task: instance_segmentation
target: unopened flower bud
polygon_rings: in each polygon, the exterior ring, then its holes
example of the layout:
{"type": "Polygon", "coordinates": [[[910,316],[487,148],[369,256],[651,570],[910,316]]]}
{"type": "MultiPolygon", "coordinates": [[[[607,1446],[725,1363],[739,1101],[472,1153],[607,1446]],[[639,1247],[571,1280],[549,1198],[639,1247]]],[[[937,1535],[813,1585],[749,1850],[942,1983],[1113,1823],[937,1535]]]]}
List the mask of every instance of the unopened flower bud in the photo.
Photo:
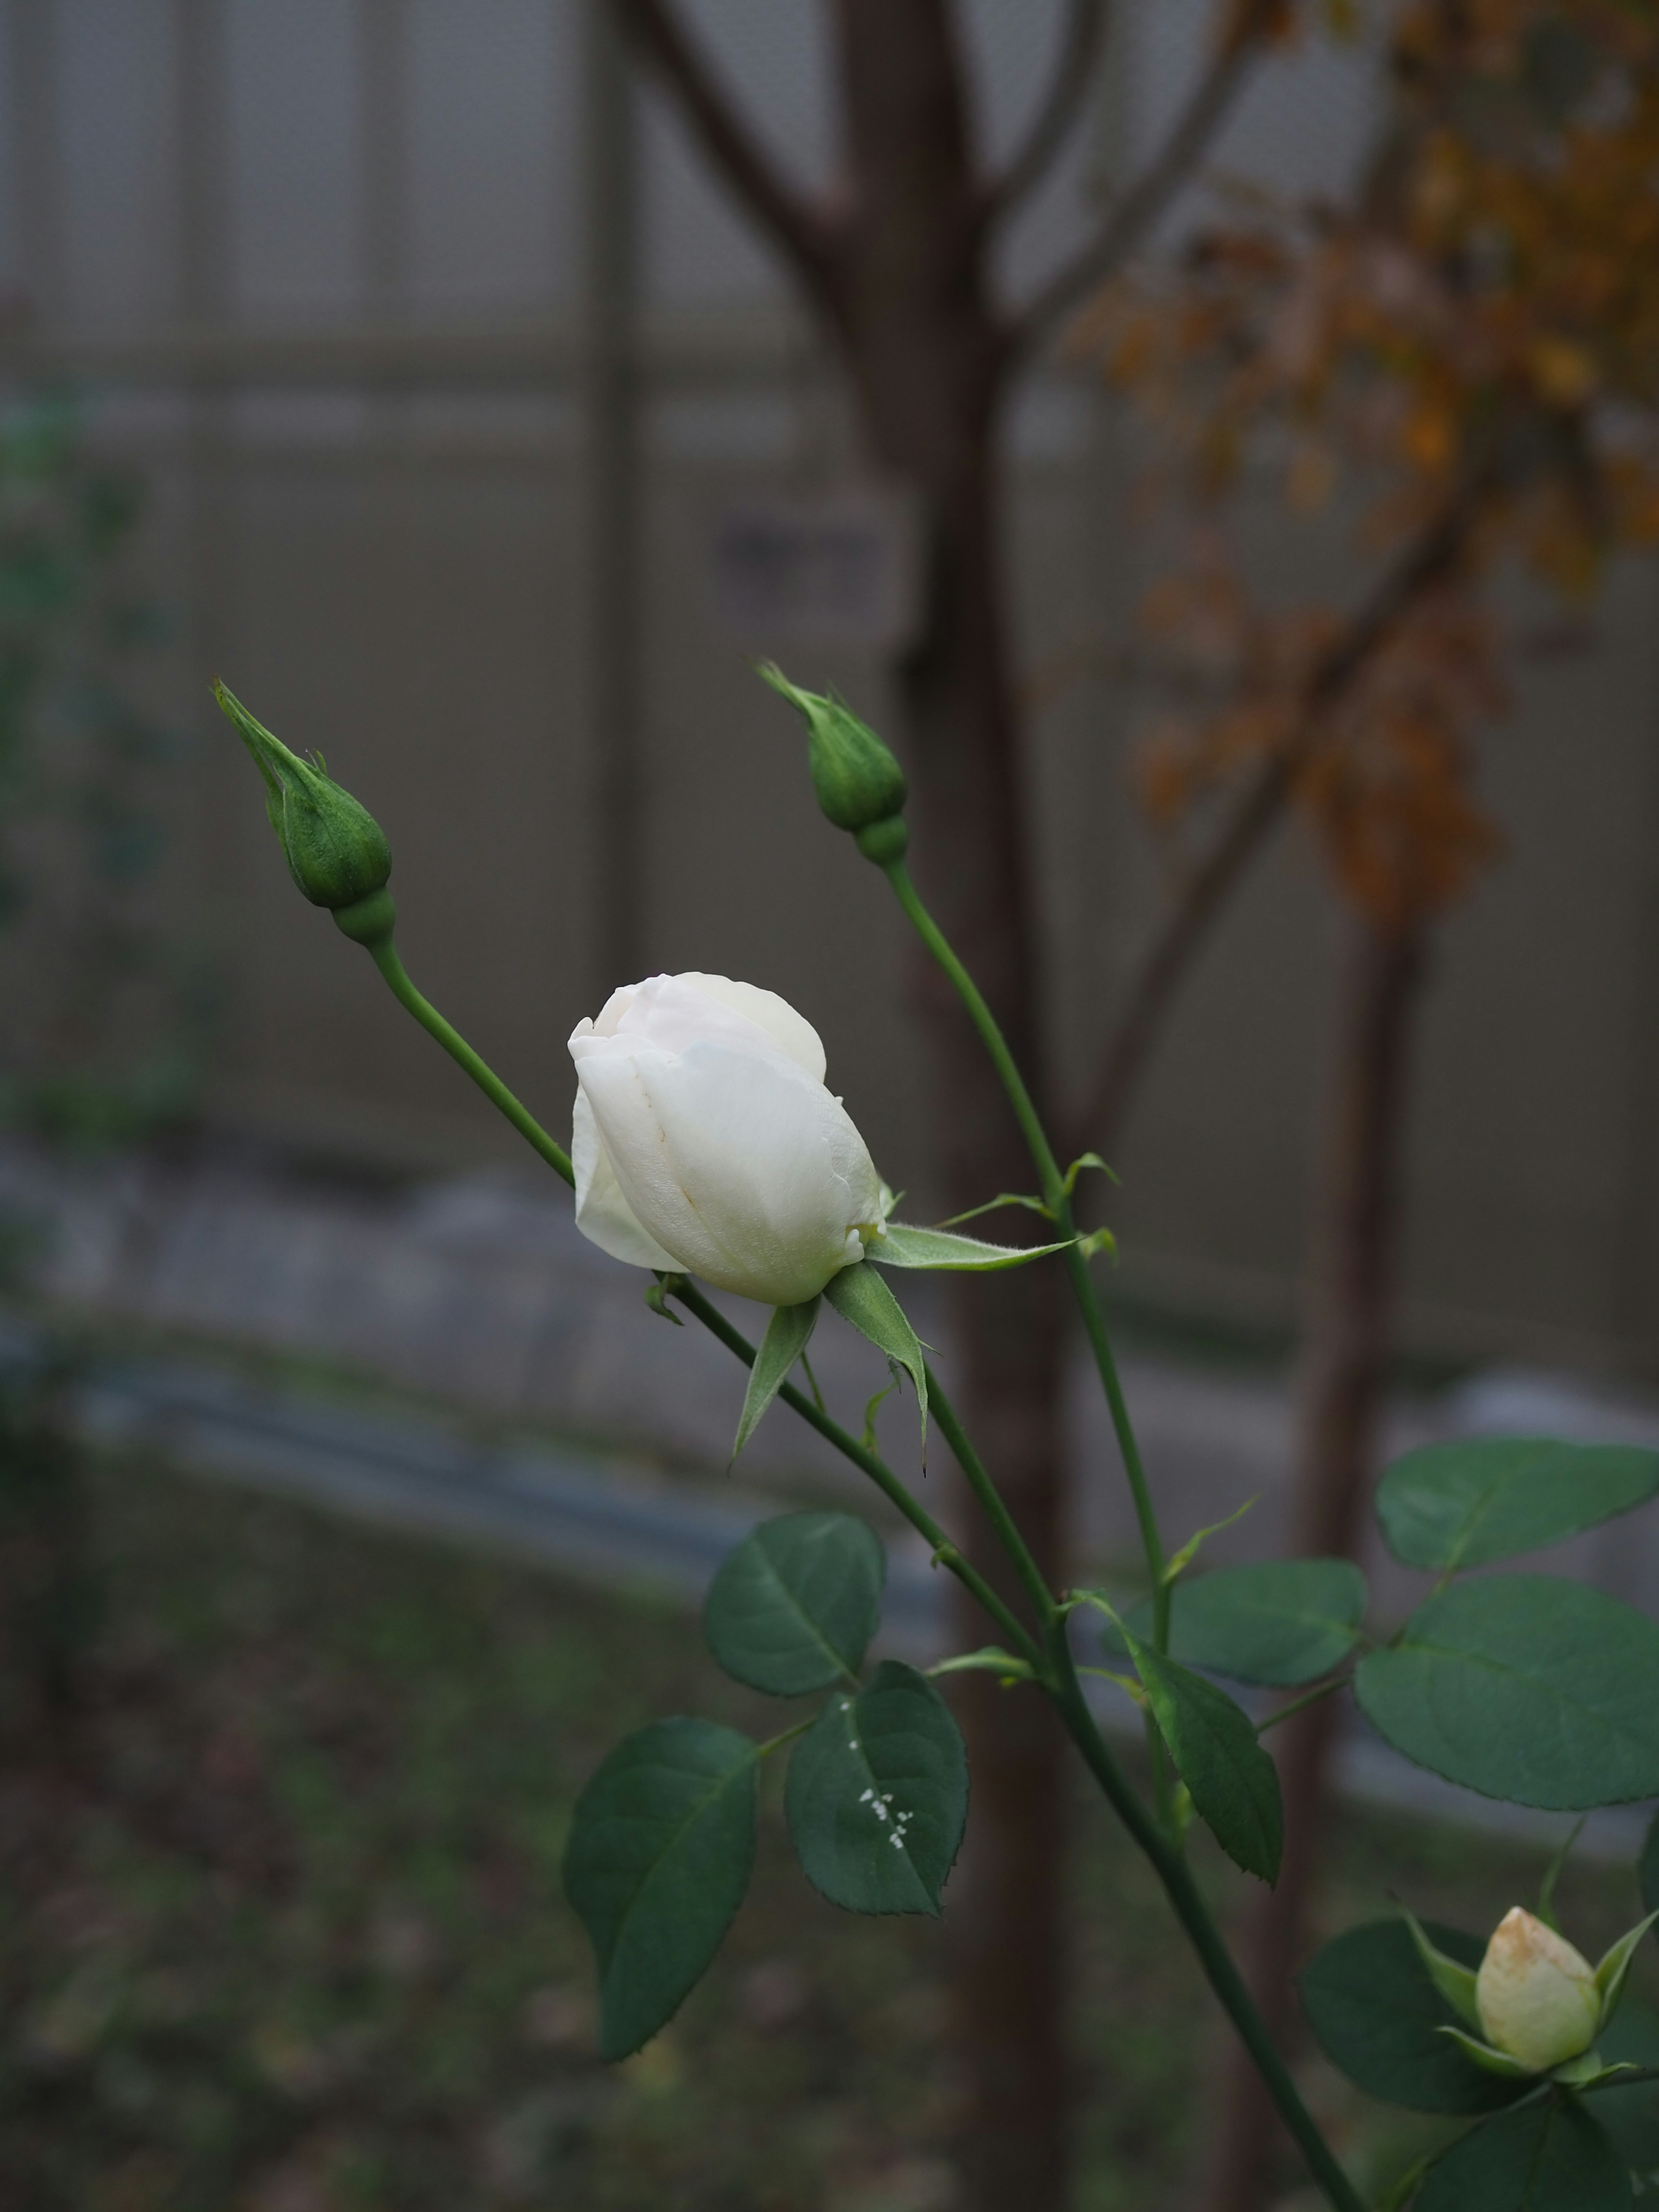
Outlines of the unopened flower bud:
{"type": "Polygon", "coordinates": [[[1576,1948],[1531,1913],[1517,1906],[1508,1913],[1492,1936],[1476,1978],[1476,2002],[1486,2041],[1534,2072],[1544,2073],[1588,2050],[1598,2031],[1603,2006],[1594,1969],[1576,1948]]]}
{"type": "Polygon", "coordinates": [[[799,709],[808,726],[810,772],[820,808],[835,826],[856,834],[898,816],[907,799],[907,783],[898,762],[881,739],[837,699],[805,691],[792,684],[774,665],[765,664],[758,670],[763,679],[799,709]]]}
{"type": "Polygon", "coordinates": [[[365,808],[329,777],[321,764],[299,758],[251,715],[222,684],[215,683],[216,700],[242,739],[264,781],[266,810],[297,886],[312,903],[337,910],[356,905],[385,889],[392,866],[385,835],[365,808]]]}

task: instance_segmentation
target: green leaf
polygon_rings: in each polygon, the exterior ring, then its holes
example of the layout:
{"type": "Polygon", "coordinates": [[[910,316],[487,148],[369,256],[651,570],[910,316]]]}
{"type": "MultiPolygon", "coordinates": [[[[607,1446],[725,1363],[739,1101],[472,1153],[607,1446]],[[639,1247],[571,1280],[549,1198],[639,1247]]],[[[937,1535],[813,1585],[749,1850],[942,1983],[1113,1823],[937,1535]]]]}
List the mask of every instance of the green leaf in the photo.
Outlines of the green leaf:
{"type": "MultiPolygon", "coordinates": [[[[1176,1583],[1171,1593],[1170,1654],[1182,1663],[1255,1685],[1287,1688],[1315,1680],[1338,1666],[1354,1647],[1368,1599],[1364,1577],[1349,1560],[1321,1559],[1264,1562],[1226,1568],[1176,1583]]],[[[1152,1601],[1144,1600],[1126,1618],[1138,1635],[1150,1634],[1152,1601]]]]}
{"type": "Polygon", "coordinates": [[[924,1448],[926,1440],[927,1398],[926,1370],[921,1346],[907,1316],[883,1278],[866,1263],[856,1263],[842,1269],[828,1282],[823,1295],[835,1310],[910,1376],[917,1397],[924,1448]]]}
{"type": "Polygon", "coordinates": [[[1421,2181],[1434,2162],[1434,2155],[1431,2154],[1416,2159],[1375,2199],[1371,2212],[1405,2212],[1415,2196],[1421,2181]]]}
{"type": "Polygon", "coordinates": [[[1633,2203],[1628,2171],[1607,2131],[1576,2098],[1557,2094],[1493,2118],[1466,2133],[1431,2169],[1417,2203],[1417,2212],[1623,2212],[1633,2203]]]}
{"type": "Polygon", "coordinates": [[[885,1572],[884,1548],[870,1526],[857,1516],[834,1511],[800,1511],[769,1519],[755,1528],[726,1559],[711,1583],[703,1608],[703,1631],[709,1650],[726,1673],[754,1687],[780,1696],[798,1696],[856,1674],[878,1622],[885,1572]]]}
{"type": "Polygon", "coordinates": [[[1278,1776],[1273,1759],[1261,1746],[1250,1719],[1224,1692],[1161,1653],[1126,1628],[1125,1640],[1159,1728],[1195,1808],[1231,1858],[1271,1884],[1277,1877],[1283,1844],[1283,1814],[1278,1776]]]}
{"type": "Polygon", "coordinates": [[[750,1373],[744,1405],[731,1456],[734,1462],[795,1364],[804,1354],[817,1316],[820,1300],[816,1297],[800,1304],[775,1308],[750,1373]]]}
{"type": "Polygon", "coordinates": [[[1574,1811],[1659,1794],[1659,1624],[1616,1601],[1577,1583],[1547,1577],[1513,1575],[1461,1583],[1429,1599],[1409,1620],[1396,1645],[1368,1653],[1354,1674],[1358,1703],[1380,1734],[1409,1759],[1485,1796],[1547,1809],[1574,1811]]]}
{"type": "Polygon", "coordinates": [[[960,1846],[967,1811],[968,1773],[963,1740],[947,1706],[924,1676],[908,1666],[889,1660],[859,1695],[835,1695],[792,1753],[786,1790],[786,1811],[797,1853],[810,1881],[830,1901],[851,1911],[939,1913],[942,1888],[960,1846]]]}
{"type": "Polygon", "coordinates": [[[1068,1240],[1031,1247],[1010,1247],[960,1235],[945,1228],[929,1228],[889,1223],[881,1235],[872,1239],[866,1249],[866,1261],[900,1268],[988,1272],[1017,1267],[1064,1249],[1068,1240]]]}
{"type": "MultiPolygon", "coordinates": [[[[1472,2115],[1502,2109],[1523,2091],[1524,2085],[1501,2081],[1475,2067],[1442,2028],[1458,2026],[1457,2014],[1429,1978],[1403,1919],[1389,1918],[1349,1930],[1325,1946],[1304,1972],[1299,1988],[1313,2033],[1329,2060],[1361,2088],[1385,2102],[1426,2112],[1472,2115]]],[[[1434,1948],[1462,1966],[1477,1969],[1486,1949],[1480,1939],[1431,1921],[1425,1930],[1434,1948]]]]}
{"type": "Polygon", "coordinates": [[[1649,1826],[1638,1864],[1638,1881],[1642,1900],[1647,1910],[1659,1910],[1659,1812],[1656,1814],[1649,1826]]]}
{"type": "Polygon", "coordinates": [[[736,1731],[705,1720],[683,1717],[659,1721],[624,1740],[603,1763],[577,1801],[563,1866],[564,1892],[593,1943],[600,1978],[600,2051],[606,2059],[619,2059],[636,2050],[666,2023],[708,1966],[744,1895],[754,1856],[758,1766],[756,1746],[736,1731]]]}
{"type": "Polygon", "coordinates": [[[1389,1468],[1377,1488],[1376,1511],[1389,1549],[1402,1564],[1433,1570],[1455,1571],[1543,1548],[1632,1509],[1659,1493],[1659,1453],[1626,1446],[1584,1446],[1539,1439],[1481,1439],[1432,1445],[1408,1453],[1389,1468]]]}
{"type": "MultiPolygon", "coordinates": [[[[1659,2098],[1651,2081],[1599,2090],[1595,2096],[1595,2112],[1613,2137],[1627,2166],[1647,2177],[1659,2179],[1659,2098]]],[[[1644,2068],[1659,2065],[1659,2016],[1637,1996],[1628,1997],[1601,2039],[1601,2056],[1610,2063],[1628,2063],[1644,2068]]]]}

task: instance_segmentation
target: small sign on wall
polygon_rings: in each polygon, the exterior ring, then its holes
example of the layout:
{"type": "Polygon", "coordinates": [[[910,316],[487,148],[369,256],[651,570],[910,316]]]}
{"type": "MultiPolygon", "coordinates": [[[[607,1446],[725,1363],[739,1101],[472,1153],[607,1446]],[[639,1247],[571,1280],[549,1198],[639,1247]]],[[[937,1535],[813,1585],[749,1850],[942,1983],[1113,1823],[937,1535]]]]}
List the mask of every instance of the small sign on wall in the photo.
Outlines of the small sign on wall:
{"type": "Polygon", "coordinates": [[[857,489],[828,494],[749,496],[725,506],[715,518],[711,541],[711,570],[716,611],[724,627],[741,642],[756,649],[809,644],[888,651],[901,647],[914,635],[919,603],[920,536],[916,501],[902,491],[857,489]]]}

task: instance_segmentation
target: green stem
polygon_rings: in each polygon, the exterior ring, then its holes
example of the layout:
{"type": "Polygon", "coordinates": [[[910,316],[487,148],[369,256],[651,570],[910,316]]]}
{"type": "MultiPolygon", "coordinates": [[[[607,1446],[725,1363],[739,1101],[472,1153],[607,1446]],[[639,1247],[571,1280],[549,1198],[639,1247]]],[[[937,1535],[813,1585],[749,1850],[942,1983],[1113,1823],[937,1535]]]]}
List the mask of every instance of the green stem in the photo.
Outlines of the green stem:
{"type": "Polygon", "coordinates": [[[927,1370],[929,1409],[1026,1589],[1040,1621],[1046,1625],[1057,1613],[1056,1601],[999,1490],[985,1468],[960,1421],[930,1367],[927,1370]]]}
{"type": "MultiPolygon", "coordinates": [[[[799,1738],[817,1724],[819,1715],[816,1713],[808,1718],[759,1745],[757,1748],[757,1758],[763,1759],[780,1748],[799,1738]]],[[[861,1686],[856,1675],[848,1676],[855,1692],[861,1686]]]]}
{"type": "MultiPolygon", "coordinates": [[[[1152,1641],[1160,1652],[1168,1650],[1171,1599],[1166,1572],[1167,1557],[1137,1440],[1085,1256],[1078,1246],[1068,1190],[1037,1109],[988,1004],[921,899],[902,858],[884,864],[884,872],[906,916],[957,991],[1001,1080],[1036,1169],[1043,1200],[1066,1246],[1061,1255],[1099,1375],[1132,1498],[1152,1596],[1152,1641]]],[[[1154,1796],[1161,1818],[1169,1820],[1172,1802],[1170,1767],[1161,1735],[1149,1711],[1146,1725],[1154,1796]]]]}
{"type": "MultiPolygon", "coordinates": [[[[1110,1803],[1159,1876],[1215,1991],[1251,2054],[1274,2101],[1336,2212],[1366,2212],[1297,2094],[1179,1850],[1140,1801],[1099,1733],[1082,1693],[1067,1643],[1065,1614],[1042,1585],[1047,1654],[887,1466],[790,1383],[779,1392],[785,1401],[876,1485],[998,1625],[1054,1700],[1073,1741],[1110,1803]]],[[[359,937],[400,1003],[437,1040],[539,1155],[574,1187],[571,1160],[452,1026],[416,992],[392,948],[389,929],[359,937]]],[[[948,1407],[939,1423],[971,1481],[983,1483],[982,1502],[994,1501],[1000,1534],[1006,1518],[1015,1565],[1030,1556],[981,1464],[948,1407]]],[[[672,1294],[744,1363],[752,1367],[757,1351],[693,1284],[677,1276],[672,1294]]],[[[1012,1097],[1024,1103],[1050,1166],[1053,1158],[988,1009],[983,1020],[1000,1047],[1012,1097]]],[[[970,981],[939,938],[950,969],[982,1008],[970,981]]],[[[769,1752],[799,1731],[792,1729],[762,1748],[769,1752]]],[[[1155,1590],[1163,1590],[1160,1545],[1155,1590]]]]}
{"type": "Polygon", "coordinates": [[[1318,2185],[1335,2212],[1367,2212],[1364,2200],[1345,2172],[1309,2111],[1248,1990],[1185,1858],[1139,1797],[1102,1735],[1082,1693],[1060,1620],[1049,1632],[1050,1662],[1060,1686],[1050,1692],[1073,1741],[1109,1802],[1153,1867],[1212,1987],[1244,2044],[1284,2123],[1301,2149],[1318,2185]]]}
{"type": "MultiPolygon", "coordinates": [[[[885,872],[903,912],[959,995],[1000,1078],[1037,1170],[1042,1197],[1062,1237],[1075,1238],[1072,1209],[1064,1178],[1033,1101],[992,1012],[971,977],[917,894],[902,859],[886,864],[885,872]]],[[[1160,1650],[1167,1648],[1170,1598],[1164,1578],[1166,1556],[1137,1443],[1087,1262],[1073,1241],[1063,1255],[1102,1382],[1131,1492],[1153,1595],[1155,1639],[1160,1650]]]]}
{"type": "Polygon", "coordinates": [[[1311,1705],[1346,1686],[1352,1678],[1351,1672],[1340,1674],[1311,1688],[1300,1696],[1273,1710],[1256,1727],[1255,1732],[1258,1737],[1311,1705]]]}
{"type": "MultiPolygon", "coordinates": [[[[793,1385],[786,1382],[778,1394],[791,1407],[861,1470],[929,1543],[936,1560],[957,1577],[1028,1660],[1040,1680],[1048,1680],[1042,1648],[1008,1607],[891,1470],[793,1385]]],[[[756,1349],[691,1282],[676,1277],[671,1293],[746,1364],[754,1365],[756,1349]]]]}
{"type": "Polygon", "coordinates": [[[367,946],[384,980],[402,1005],[444,1048],[546,1163],[574,1188],[574,1176],[571,1159],[460,1036],[416,988],[404,969],[388,933],[384,939],[367,946]]]}

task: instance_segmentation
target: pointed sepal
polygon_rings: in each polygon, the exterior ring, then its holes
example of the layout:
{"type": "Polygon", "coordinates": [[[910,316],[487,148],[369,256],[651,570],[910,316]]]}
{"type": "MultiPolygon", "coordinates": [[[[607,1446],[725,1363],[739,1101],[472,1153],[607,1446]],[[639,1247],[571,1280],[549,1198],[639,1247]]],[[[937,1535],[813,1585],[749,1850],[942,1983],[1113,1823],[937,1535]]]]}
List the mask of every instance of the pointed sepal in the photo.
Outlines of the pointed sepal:
{"type": "Polygon", "coordinates": [[[1442,2024],[1436,2032],[1450,2039],[1478,2066],[1486,2072],[1510,2080],[1533,2080],[1538,2077],[1519,2060],[1454,2026],[1442,2024]]]}
{"type": "Polygon", "coordinates": [[[804,1303],[775,1309],[750,1373],[743,1408],[731,1456],[734,1462],[808,1345],[817,1319],[821,1300],[816,1297],[804,1303]]]}
{"type": "Polygon", "coordinates": [[[855,1262],[832,1276],[823,1294],[834,1309],[909,1376],[916,1393],[924,1449],[926,1442],[927,1401],[927,1370],[921,1346],[907,1316],[881,1275],[864,1262],[855,1262]]]}
{"type": "Polygon", "coordinates": [[[1478,2030],[1482,2027],[1476,1992],[1477,1972],[1452,1960],[1431,1943],[1419,1920],[1408,1908],[1401,1908],[1419,1958],[1440,1995],[1469,2026],[1478,2030]]]}
{"type": "Polygon", "coordinates": [[[1624,1995],[1632,1962],[1643,1938],[1659,1919],[1659,1911],[1654,1911],[1620,1938],[1607,1951],[1595,1969],[1595,1986],[1601,2002],[1597,2027],[1598,2033],[1609,2024],[1624,1995]]]}
{"type": "Polygon", "coordinates": [[[866,1260],[887,1267],[914,1269],[988,1272],[1018,1267],[1062,1250],[1070,1240],[1030,1247],[1011,1247],[955,1233],[949,1230],[888,1223],[866,1244],[866,1260]]]}

